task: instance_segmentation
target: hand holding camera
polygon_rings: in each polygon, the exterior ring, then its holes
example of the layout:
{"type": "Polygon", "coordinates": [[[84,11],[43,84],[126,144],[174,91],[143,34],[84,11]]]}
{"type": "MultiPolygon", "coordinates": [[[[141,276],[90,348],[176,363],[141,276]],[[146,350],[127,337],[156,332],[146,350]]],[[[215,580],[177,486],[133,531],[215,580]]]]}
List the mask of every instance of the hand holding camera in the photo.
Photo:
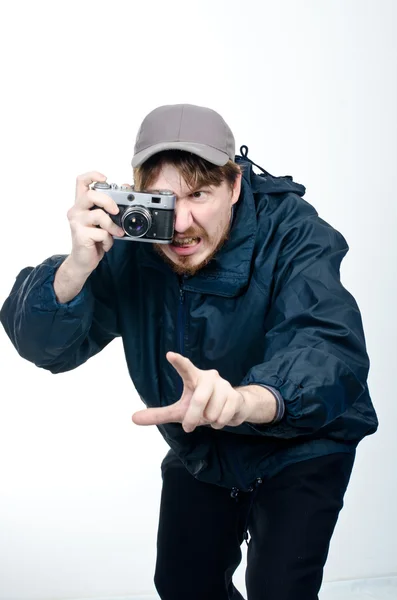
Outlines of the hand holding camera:
{"type": "Polygon", "coordinates": [[[94,170],[77,177],[75,203],[67,212],[72,235],[72,251],[57,271],[54,282],[54,291],[59,302],[66,303],[72,299],[79,293],[88,277],[113,245],[115,239],[156,243],[172,243],[174,228],[174,211],[176,196],[168,190],[155,190],[151,192],[137,192],[130,186],[124,185],[120,187],[106,182],[106,176],[94,170]]]}
{"type": "Polygon", "coordinates": [[[125,232],[113,222],[109,215],[114,215],[118,213],[119,209],[112,198],[90,189],[90,185],[94,182],[105,182],[106,176],[98,172],[92,171],[77,177],[76,186],[75,205],[69,209],[67,213],[72,235],[72,249],[70,254],[56,271],[53,287],[58,302],[66,303],[72,300],[81,290],[87,278],[97,266],[104,255],[112,246],[114,240],[113,236],[122,237],[125,232]]]}
{"type": "Polygon", "coordinates": [[[113,246],[114,237],[123,237],[124,231],[113,222],[110,216],[116,214],[120,211],[113,199],[102,193],[98,193],[89,187],[95,181],[105,182],[107,176],[94,171],[78,176],[76,182],[76,193],[74,206],[69,209],[67,213],[72,235],[72,250],[69,257],[69,264],[73,265],[74,269],[82,275],[88,276],[96,267],[105,254],[113,246]]]}
{"type": "Polygon", "coordinates": [[[118,208],[117,214],[111,213],[110,218],[115,224],[121,227],[125,235],[122,239],[126,241],[135,241],[165,244],[172,242],[174,230],[174,212],[176,197],[170,190],[152,190],[148,192],[136,192],[133,187],[124,185],[120,187],[113,183],[98,182],[93,185],[93,190],[111,197],[118,208]]]}

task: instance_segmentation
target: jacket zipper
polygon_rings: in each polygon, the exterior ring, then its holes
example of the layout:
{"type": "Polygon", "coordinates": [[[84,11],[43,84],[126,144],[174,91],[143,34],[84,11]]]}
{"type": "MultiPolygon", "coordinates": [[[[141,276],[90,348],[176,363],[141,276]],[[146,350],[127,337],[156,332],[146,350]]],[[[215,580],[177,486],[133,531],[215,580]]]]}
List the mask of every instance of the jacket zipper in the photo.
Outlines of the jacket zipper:
{"type": "MultiPolygon", "coordinates": [[[[184,324],[185,320],[184,316],[185,310],[185,305],[184,301],[185,299],[184,290],[183,290],[181,281],[180,279],[179,288],[179,300],[178,311],[177,326],[178,352],[184,357],[184,324]]],[[[181,379],[179,381],[179,395],[181,396],[183,392],[183,387],[181,379]]]]}
{"type": "MultiPolygon", "coordinates": [[[[177,320],[178,336],[178,350],[181,355],[184,356],[184,335],[185,313],[185,294],[182,285],[182,278],[179,278],[179,296],[178,315],[177,320]]],[[[237,501],[240,493],[241,489],[234,486],[231,490],[230,496],[237,501]]],[[[180,395],[182,395],[183,389],[182,383],[180,380],[180,395]]],[[[242,474],[239,468],[237,469],[239,477],[242,479],[242,474]]],[[[250,486],[249,492],[253,491],[254,486],[250,486]]]]}
{"type": "Polygon", "coordinates": [[[180,354],[184,355],[184,310],[185,306],[184,303],[184,291],[181,287],[179,291],[180,293],[180,298],[178,312],[178,349],[180,354]]]}

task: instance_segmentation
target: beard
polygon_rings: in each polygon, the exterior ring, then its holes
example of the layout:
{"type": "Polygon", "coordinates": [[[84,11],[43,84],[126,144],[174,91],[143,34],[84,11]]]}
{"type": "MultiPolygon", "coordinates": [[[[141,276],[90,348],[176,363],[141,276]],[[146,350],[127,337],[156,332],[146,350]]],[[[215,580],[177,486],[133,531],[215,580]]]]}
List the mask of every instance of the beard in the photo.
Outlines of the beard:
{"type": "MultiPolygon", "coordinates": [[[[176,256],[176,262],[173,261],[164,251],[162,244],[154,244],[154,249],[171,268],[177,275],[181,275],[192,276],[205,267],[214,257],[228,239],[230,231],[230,222],[228,222],[224,228],[217,243],[206,258],[204,258],[199,264],[189,264],[194,256],[176,256]]],[[[191,230],[184,232],[185,237],[199,237],[208,244],[210,240],[204,231],[199,232],[191,230]]]]}

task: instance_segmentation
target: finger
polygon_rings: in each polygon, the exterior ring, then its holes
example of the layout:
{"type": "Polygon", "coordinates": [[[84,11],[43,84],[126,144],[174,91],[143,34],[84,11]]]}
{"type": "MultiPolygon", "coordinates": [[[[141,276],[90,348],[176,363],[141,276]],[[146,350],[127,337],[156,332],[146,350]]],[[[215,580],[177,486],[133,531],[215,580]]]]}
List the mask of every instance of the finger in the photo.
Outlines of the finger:
{"type": "Polygon", "coordinates": [[[122,185],[121,183],[121,186],[127,188],[131,190],[133,189],[131,185],[127,183],[123,183],[122,185]]]}
{"type": "Polygon", "coordinates": [[[215,429],[221,429],[231,423],[236,415],[237,409],[237,403],[235,398],[228,396],[223,406],[222,410],[215,421],[211,422],[211,427],[215,429]]]}
{"type": "Polygon", "coordinates": [[[197,384],[198,378],[201,372],[198,368],[194,366],[192,362],[186,357],[174,352],[169,352],[165,355],[167,359],[172,365],[185,382],[190,384],[194,386],[197,384]]]}
{"type": "Polygon", "coordinates": [[[221,414],[217,421],[215,428],[221,428],[225,426],[233,426],[233,427],[241,425],[242,423],[246,421],[247,413],[244,409],[244,402],[242,402],[242,397],[241,393],[235,390],[232,390],[232,395],[229,401],[225,404],[224,409],[221,414]]]}
{"type": "Polygon", "coordinates": [[[79,224],[74,227],[74,234],[75,238],[78,242],[78,246],[91,247],[95,243],[103,243],[108,244],[108,238],[113,239],[109,233],[103,229],[94,227],[88,228],[79,224]]]}
{"type": "Polygon", "coordinates": [[[183,429],[187,432],[193,431],[199,424],[200,420],[205,420],[204,416],[204,412],[211,398],[214,388],[214,379],[206,375],[198,384],[193,394],[188,408],[182,422],[183,429]]]}
{"type": "Polygon", "coordinates": [[[115,200],[109,195],[104,192],[99,191],[90,189],[85,195],[85,196],[89,202],[91,207],[95,205],[104,208],[108,212],[112,214],[119,214],[120,210],[115,200]]]}
{"type": "Polygon", "coordinates": [[[132,420],[135,424],[144,426],[180,422],[180,415],[174,405],[165,407],[157,408],[151,408],[136,412],[132,416],[132,420]]]}
{"type": "Polygon", "coordinates": [[[101,209],[100,208],[93,210],[89,211],[85,211],[80,215],[81,223],[86,226],[99,226],[103,229],[107,231],[112,235],[116,235],[120,237],[124,235],[124,230],[113,222],[109,215],[108,215],[101,209]]]}
{"type": "Polygon", "coordinates": [[[212,395],[208,404],[204,412],[204,418],[211,424],[218,420],[228,400],[229,392],[231,388],[230,384],[225,380],[220,377],[215,379],[214,388],[212,395]]]}
{"type": "Polygon", "coordinates": [[[86,210],[96,206],[102,208],[108,212],[112,214],[119,214],[119,209],[115,201],[108,195],[106,193],[93,190],[90,190],[79,196],[76,195],[75,206],[80,210],[86,210]]]}
{"type": "Polygon", "coordinates": [[[110,235],[108,235],[106,239],[102,242],[102,245],[104,252],[108,252],[112,247],[114,243],[114,240],[112,236],[110,235]]]}
{"type": "Polygon", "coordinates": [[[91,184],[95,182],[105,182],[107,178],[104,174],[96,171],[92,171],[79,175],[76,179],[76,197],[79,197],[83,195],[88,191],[91,184]]]}

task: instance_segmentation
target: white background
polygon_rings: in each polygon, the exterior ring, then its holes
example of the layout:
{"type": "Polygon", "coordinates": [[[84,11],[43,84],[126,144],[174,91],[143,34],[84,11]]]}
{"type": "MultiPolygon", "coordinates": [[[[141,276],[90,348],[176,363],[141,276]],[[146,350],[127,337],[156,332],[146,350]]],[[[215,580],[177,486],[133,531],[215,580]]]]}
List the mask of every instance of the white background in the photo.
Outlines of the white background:
{"type": "MultiPolygon", "coordinates": [[[[11,2],[1,8],[1,197],[2,213],[0,302],[6,298],[18,272],[27,265],[36,265],[50,255],[70,252],[70,237],[66,213],[74,200],[75,176],[95,168],[117,183],[132,181],[130,164],[136,132],[143,117],[158,105],[185,101],[218,109],[234,131],[237,145],[248,144],[251,158],[275,175],[289,174],[308,188],[305,198],[315,206],[321,217],[344,234],[351,248],[342,265],[342,281],[357,300],[362,313],[371,365],[369,384],[380,422],[379,432],[361,444],[345,504],[331,546],[325,577],[327,581],[397,574],[396,397],[395,393],[396,347],[396,140],[397,6],[393,0],[208,1],[108,2],[81,1],[77,3],[11,2]]],[[[155,593],[152,581],[161,480],[159,465],[167,447],[156,429],[133,426],[130,415],[142,406],[128,375],[119,340],[77,370],[55,376],[21,359],[1,328],[0,439],[0,600],[131,596],[155,593]]],[[[240,566],[235,582],[243,591],[243,570],[240,566]]]]}

